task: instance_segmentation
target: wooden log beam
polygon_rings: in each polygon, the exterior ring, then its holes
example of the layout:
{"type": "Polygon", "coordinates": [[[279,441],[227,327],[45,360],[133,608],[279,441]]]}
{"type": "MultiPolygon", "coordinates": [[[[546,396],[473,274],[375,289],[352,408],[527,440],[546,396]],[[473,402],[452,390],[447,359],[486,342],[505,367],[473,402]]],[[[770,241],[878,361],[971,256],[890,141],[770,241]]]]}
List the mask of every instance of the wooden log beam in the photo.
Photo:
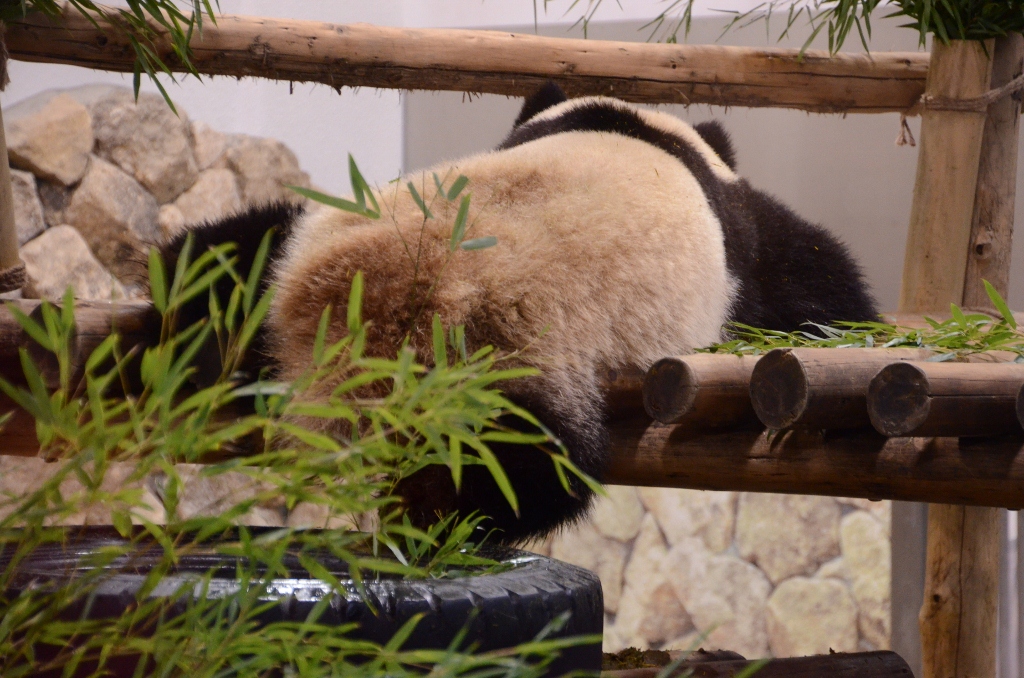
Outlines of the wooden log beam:
{"type": "Polygon", "coordinates": [[[888,436],[990,436],[1021,433],[1021,427],[1017,417],[1018,395],[1024,385],[1024,364],[993,364],[939,362],[902,362],[886,366],[871,381],[867,398],[867,408],[872,424],[877,431],[888,436]]]}
{"type": "MultiPolygon", "coordinates": [[[[0,293],[16,291],[24,285],[25,268],[19,257],[14,211],[13,191],[3,123],[2,113],[0,113],[0,293]]],[[[3,88],[6,70],[4,53],[4,24],[0,21],[0,89],[3,88]]]]}
{"type": "MultiPolygon", "coordinates": [[[[889,650],[859,653],[836,653],[825,655],[772,659],[754,673],[759,678],[914,678],[910,668],[898,654],[889,650]]],[[[725,660],[703,660],[685,661],[671,676],[691,676],[695,678],[729,678],[751,670],[754,661],[742,659],[725,660]]],[[[662,666],[645,668],[602,672],[602,678],[656,678],[662,670],[662,666]]]]}
{"type": "Polygon", "coordinates": [[[926,438],[886,438],[873,431],[828,432],[792,430],[776,433],[749,431],[705,432],[678,425],[668,426],[637,421],[617,423],[611,430],[611,460],[602,480],[610,484],[851,497],[956,503],[974,506],[995,506],[1017,509],[1024,508],[1024,440],[1018,436],[984,439],[926,438]]]}
{"type": "Polygon", "coordinates": [[[752,372],[760,357],[711,354],[705,353],[666,358],[655,363],[648,371],[643,381],[643,401],[646,412],[657,421],[666,424],[690,422],[709,429],[730,426],[743,426],[757,421],[751,405],[749,387],[752,372]]]}
{"type": "MultiPolygon", "coordinates": [[[[913,106],[923,94],[929,55],[921,53],[830,54],[812,49],[801,56],[797,50],[577,40],[493,31],[394,28],[221,15],[214,26],[207,21],[191,43],[195,68],[203,75],[250,76],[300,82],[318,82],[335,88],[358,87],[459,91],[527,96],[548,80],[555,80],[570,96],[605,95],[636,102],[791,108],[828,113],[905,111],[913,106]]],[[[70,8],[58,24],[38,14],[8,27],[7,42],[12,59],[74,65],[119,72],[133,73],[135,54],[125,38],[101,22],[99,28],[70,8]]],[[[155,50],[175,72],[184,71],[167,40],[160,40],[155,50]]]]}
{"type": "Polygon", "coordinates": [[[751,376],[750,395],[754,410],[761,422],[770,429],[779,430],[794,427],[808,429],[840,429],[863,428],[870,426],[866,403],[868,387],[873,377],[886,365],[898,360],[924,360],[933,353],[923,349],[892,348],[848,349],[805,348],[781,348],[770,351],[758,363],[751,376]]]}

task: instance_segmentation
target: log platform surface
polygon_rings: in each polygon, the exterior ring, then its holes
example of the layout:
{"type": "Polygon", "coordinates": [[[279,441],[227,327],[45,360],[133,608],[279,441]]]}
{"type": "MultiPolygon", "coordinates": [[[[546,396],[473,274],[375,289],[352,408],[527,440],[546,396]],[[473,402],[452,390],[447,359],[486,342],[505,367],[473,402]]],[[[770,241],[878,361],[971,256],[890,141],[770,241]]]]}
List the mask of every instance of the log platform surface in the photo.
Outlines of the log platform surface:
{"type": "MultiPolygon", "coordinates": [[[[908,111],[924,92],[930,55],[916,52],[830,55],[818,50],[760,49],[706,45],[655,44],[554,38],[494,31],[389,28],[363,24],[337,25],[322,22],[219,15],[216,26],[207,21],[192,40],[193,63],[200,75],[251,76],[298,82],[317,82],[333,87],[366,87],[455,91],[527,96],[548,80],[554,80],[571,96],[604,95],[637,102],[788,108],[831,113],[908,111]]],[[[70,8],[58,24],[39,14],[7,26],[6,43],[12,59],[66,64],[127,73],[134,72],[135,53],[125,38],[99,21],[99,27],[70,8]]],[[[173,71],[185,71],[167,40],[160,40],[155,49],[173,71]]]]}
{"type": "MultiPolygon", "coordinates": [[[[610,405],[611,459],[604,481],[615,484],[893,499],[1024,509],[1024,435],[972,438],[883,436],[869,427],[849,430],[806,429],[768,430],[753,418],[724,429],[710,429],[699,419],[683,417],[674,424],[655,423],[642,409],[641,372],[623,368],[603,375],[610,405]]],[[[77,305],[78,328],[73,343],[72,357],[80,367],[92,349],[115,327],[130,346],[152,336],[158,326],[152,307],[145,302],[83,303],[77,305]]],[[[681,364],[700,366],[690,373],[698,395],[702,389],[739,403],[736,385],[765,360],[717,354],[700,354],[670,359],[673,369],[681,364]]],[[[11,381],[20,375],[19,349],[33,343],[21,330],[7,308],[0,305],[0,373],[11,381]]],[[[865,352],[888,356],[886,360],[905,356],[874,349],[795,349],[798,356],[813,352],[813,363],[841,373],[844,364],[862,372],[865,352]]],[[[38,454],[34,423],[26,413],[19,413],[3,432],[0,454],[30,456],[38,454]]],[[[1023,365],[915,363],[927,370],[981,370],[1002,384],[1008,371],[1020,376],[1023,365]]],[[[39,301],[14,302],[25,314],[38,315],[39,301]]],[[[718,401],[712,397],[702,407],[710,413],[718,401]]],[[[10,411],[11,402],[0,398],[0,411],[10,411]]],[[[866,381],[858,398],[867,401],[866,381]]]]}

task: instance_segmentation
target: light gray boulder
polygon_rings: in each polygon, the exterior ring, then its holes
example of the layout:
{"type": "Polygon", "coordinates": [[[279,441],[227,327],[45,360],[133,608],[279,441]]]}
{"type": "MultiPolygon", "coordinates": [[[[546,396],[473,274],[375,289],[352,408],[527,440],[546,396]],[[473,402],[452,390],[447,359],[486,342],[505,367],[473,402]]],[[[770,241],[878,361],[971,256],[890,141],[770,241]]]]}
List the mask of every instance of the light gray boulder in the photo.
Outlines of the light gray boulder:
{"type": "Polygon", "coordinates": [[[209,169],[200,173],[195,183],[173,203],[181,213],[186,225],[193,225],[213,221],[238,212],[243,207],[237,180],[232,172],[226,169],[209,169]]]}
{"type": "Polygon", "coordinates": [[[64,212],[67,221],[83,235],[98,259],[118,277],[130,275],[136,271],[136,262],[143,258],[147,247],[160,241],[161,235],[158,223],[158,206],[156,200],[139,183],[111,163],[94,156],[91,160],[89,169],[64,212]]]}
{"type": "Polygon", "coordinates": [[[39,235],[46,227],[43,209],[37,189],[34,175],[30,173],[12,169],[10,173],[14,200],[14,213],[18,244],[20,246],[39,235]]]}
{"type": "Polygon", "coordinates": [[[72,287],[77,298],[95,300],[124,299],[126,295],[124,288],[96,258],[79,232],[70,226],[60,225],[49,229],[20,249],[20,256],[25,264],[29,282],[22,290],[24,298],[41,298],[60,301],[68,287],[72,287]]]}
{"type": "Polygon", "coordinates": [[[191,145],[190,125],[185,112],[179,108],[177,115],[171,110],[165,100],[158,95],[142,93],[136,102],[130,89],[111,89],[96,99],[91,106],[97,155],[115,164],[131,175],[154,196],[160,204],[172,201],[194,183],[198,170],[191,145]]]}
{"type": "Polygon", "coordinates": [[[302,171],[294,153],[279,141],[242,135],[231,135],[228,140],[228,146],[221,161],[215,166],[225,166],[237,175],[243,203],[247,206],[283,201],[299,204],[305,201],[304,197],[284,187],[290,185],[310,187],[309,175],[302,171]]]}
{"type": "Polygon", "coordinates": [[[14,167],[32,172],[36,176],[68,186],[80,180],[85,172],[94,141],[91,116],[87,108],[68,94],[52,92],[42,93],[4,111],[4,127],[10,162],[14,167]]]}

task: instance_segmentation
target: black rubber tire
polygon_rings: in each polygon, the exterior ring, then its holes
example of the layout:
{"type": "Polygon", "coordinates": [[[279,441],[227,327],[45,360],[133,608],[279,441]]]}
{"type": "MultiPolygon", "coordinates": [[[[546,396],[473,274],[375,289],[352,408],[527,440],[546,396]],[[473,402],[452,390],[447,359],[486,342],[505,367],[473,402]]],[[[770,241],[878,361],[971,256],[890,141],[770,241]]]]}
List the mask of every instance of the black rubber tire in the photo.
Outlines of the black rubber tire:
{"type": "MultiPolygon", "coordinates": [[[[531,553],[504,548],[486,555],[513,565],[506,571],[447,579],[412,580],[390,577],[364,581],[366,599],[360,595],[348,576],[347,564],[328,555],[317,560],[342,582],[347,583],[345,595],[337,594],[319,621],[328,624],[360,623],[352,637],[384,644],[415,614],[424,615],[403,648],[447,648],[456,635],[468,625],[467,641],[483,651],[507,648],[532,640],[553,619],[567,610],[572,614],[555,638],[603,633],[603,597],[599,579],[587,570],[531,553]]],[[[110,527],[69,528],[65,543],[42,545],[19,565],[13,586],[65,581],[79,569],[82,557],[103,546],[122,546],[127,542],[110,527]]],[[[307,575],[295,557],[285,559],[296,578],[274,580],[269,588],[279,603],[262,616],[265,621],[303,621],[329,586],[307,575]]],[[[92,600],[90,618],[116,617],[133,602],[146,573],[146,556],[134,554],[132,571],[112,571],[92,600]]],[[[212,553],[183,557],[174,572],[165,578],[167,594],[175,590],[184,579],[215,570],[209,596],[225,595],[235,590],[236,560],[212,553]]],[[[602,663],[600,642],[566,649],[550,668],[549,676],[573,670],[599,671],[602,663]]],[[[0,569],[7,565],[0,553],[0,569]]]]}

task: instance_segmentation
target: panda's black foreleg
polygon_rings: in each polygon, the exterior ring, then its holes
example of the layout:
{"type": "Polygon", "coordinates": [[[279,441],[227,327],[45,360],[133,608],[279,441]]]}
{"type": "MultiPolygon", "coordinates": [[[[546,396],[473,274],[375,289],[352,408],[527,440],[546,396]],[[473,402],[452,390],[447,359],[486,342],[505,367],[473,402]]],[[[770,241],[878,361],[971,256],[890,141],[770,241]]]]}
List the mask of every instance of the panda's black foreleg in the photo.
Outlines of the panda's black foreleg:
{"type": "MultiPolygon", "coordinates": [[[[583,519],[593,500],[593,492],[578,476],[567,471],[568,491],[561,483],[550,455],[562,453],[553,444],[546,449],[531,446],[492,442],[489,446],[499,460],[515,492],[519,506],[518,516],[507,501],[488,469],[478,464],[463,466],[461,491],[456,492],[449,468],[442,466],[429,467],[400,482],[396,489],[414,523],[423,527],[437,521],[438,517],[456,510],[461,517],[476,512],[488,517],[482,527],[493,532],[490,539],[509,544],[522,543],[583,519]]],[[[584,473],[599,480],[603,472],[609,446],[607,429],[600,406],[582,415],[575,415],[572,423],[545,408],[542,403],[513,399],[543,422],[562,443],[574,464],[584,473]]],[[[499,419],[499,424],[517,430],[535,432],[536,428],[519,418],[509,415],[499,419]]]]}

